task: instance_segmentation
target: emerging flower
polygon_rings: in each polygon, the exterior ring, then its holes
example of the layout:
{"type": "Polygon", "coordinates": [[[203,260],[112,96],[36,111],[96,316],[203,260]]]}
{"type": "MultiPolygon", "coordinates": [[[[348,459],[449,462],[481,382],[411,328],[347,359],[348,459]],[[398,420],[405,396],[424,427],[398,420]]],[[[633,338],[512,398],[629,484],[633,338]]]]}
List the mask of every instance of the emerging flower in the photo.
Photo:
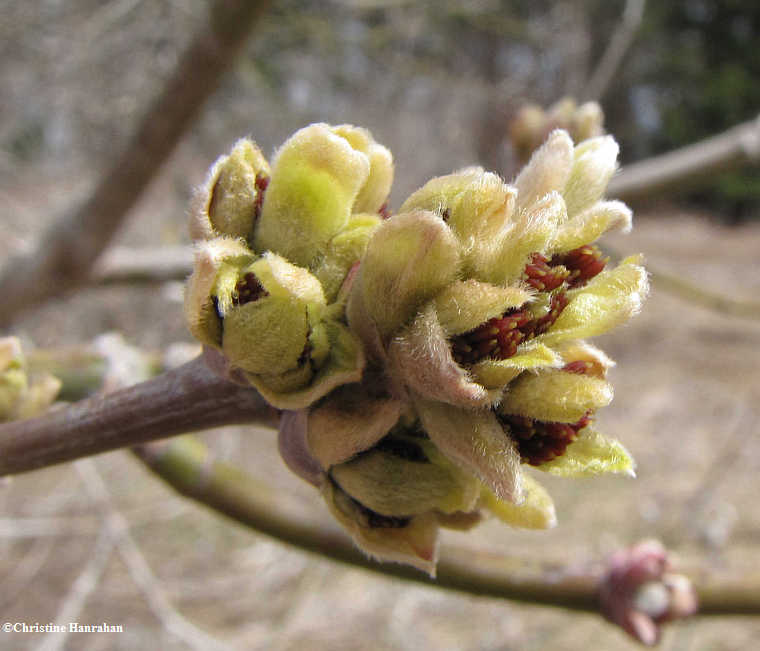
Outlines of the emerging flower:
{"type": "Polygon", "coordinates": [[[280,150],[271,169],[251,143],[244,141],[214,167],[197,206],[193,230],[202,240],[185,302],[191,330],[203,343],[221,352],[229,367],[284,413],[280,422],[279,451],[292,470],[319,488],[330,510],[363,550],[379,558],[409,563],[434,574],[439,527],[469,528],[488,512],[515,526],[545,528],[556,522],[552,499],[523,468],[524,464],[563,477],[611,472],[633,475],[633,460],[621,444],[594,429],[594,413],[613,399],[606,373],[614,362],[583,339],[606,332],[636,314],[648,290],[646,273],[634,257],[612,269],[594,242],[610,228],[630,228],[631,213],[623,203],[601,199],[615,168],[618,146],[611,137],[594,137],[575,146],[566,131],[554,131],[511,185],[477,167],[433,179],[405,200],[398,214],[388,217],[384,205],[391,179],[390,155],[360,128],[314,125],[296,133],[280,150]]]}
{"type": "Polygon", "coordinates": [[[259,149],[249,140],[240,140],[229,155],[221,157],[211,168],[205,186],[196,194],[190,232],[198,242],[195,269],[187,287],[185,307],[190,330],[203,343],[222,352],[231,368],[236,369],[277,408],[304,407],[340,384],[359,380],[365,359],[358,341],[347,329],[343,316],[344,284],[352,266],[358,261],[373,230],[378,226],[392,179],[392,160],[389,151],[373,141],[368,131],[350,126],[331,127],[317,123],[297,132],[279,149],[271,168],[259,149]]]}
{"type": "Polygon", "coordinates": [[[44,412],[54,401],[61,387],[61,381],[49,374],[44,374],[30,379],[20,341],[14,337],[0,338],[0,422],[25,419],[36,416],[44,412]]]}
{"type": "Polygon", "coordinates": [[[481,169],[471,169],[431,181],[405,201],[400,214],[382,223],[370,241],[347,307],[351,327],[361,338],[373,364],[383,367],[391,395],[413,406],[429,438],[455,463],[476,475],[501,499],[521,500],[521,462],[556,474],[573,475],[611,471],[632,474],[633,462],[622,446],[592,429],[593,413],[612,399],[612,390],[604,375],[612,363],[602,352],[580,340],[608,331],[637,312],[647,291],[646,272],[631,258],[611,270],[605,269],[607,261],[592,243],[610,227],[630,227],[631,212],[620,202],[599,201],[614,168],[618,147],[610,137],[596,138],[574,147],[566,132],[556,131],[510,187],[481,169]]]}
{"type": "Polygon", "coordinates": [[[509,128],[511,143],[520,161],[524,162],[528,160],[533,152],[543,143],[551,132],[556,129],[566,129],[575,142],[580,142],[603,134],[604,115],[598,102],[587,102],[578,106],[574,98],[566,97],[558,101],[545,111],[540,105],[531,103],[523,106],[517,113],[510,123],[509,128]]]}

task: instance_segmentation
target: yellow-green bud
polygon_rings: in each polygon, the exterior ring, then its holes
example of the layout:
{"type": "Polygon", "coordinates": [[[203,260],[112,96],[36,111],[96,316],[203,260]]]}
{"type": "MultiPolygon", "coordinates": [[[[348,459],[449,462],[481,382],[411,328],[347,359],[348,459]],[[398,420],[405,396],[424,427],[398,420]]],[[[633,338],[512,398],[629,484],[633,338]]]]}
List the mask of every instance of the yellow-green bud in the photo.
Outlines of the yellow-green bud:
{"type": "Polygon", "coordinates": [[[312,327],[319,323],[325,304],[325,298],[318,280],[305,269],[295,266],[276,254],[268,252],[250,264],[238,267],[228,266],[219,273],[215,290],[218,313],[223,320],[222,350],[233,365],[253,374],[282,374],[308,362],[310,355],[309,335],[312,327]]]}
{"type": "Polygon", "coordinates": [[[372,143],[368,132],[347,127],[330,127],[325,124],[314,124],[299,131],[286,141],[278,152],[273,165],[272,179],[267,191],[254,240],[254,247],[260,251],[273,250],[296,264],[310,268],[319,261],[332,238],[345,228],[353,212],[366,212],[366,206],[374,209],[380,195],[387,194],[391,167],[379,151],[388,151],[372,143]]]}
{"type": "Polygon", "coordinates": [[[269,165],[259,148],[249,139],[241,139],[234,146],[230,154],[220,157],[210,169],[204,184],[198,191],[194,199],[190,224],[190,231],[193,239],[209,239],[219,236],[227,236],[248,240],[252,238],[255,226],[261,211],[264,194],[271,175],[269,165]]]}

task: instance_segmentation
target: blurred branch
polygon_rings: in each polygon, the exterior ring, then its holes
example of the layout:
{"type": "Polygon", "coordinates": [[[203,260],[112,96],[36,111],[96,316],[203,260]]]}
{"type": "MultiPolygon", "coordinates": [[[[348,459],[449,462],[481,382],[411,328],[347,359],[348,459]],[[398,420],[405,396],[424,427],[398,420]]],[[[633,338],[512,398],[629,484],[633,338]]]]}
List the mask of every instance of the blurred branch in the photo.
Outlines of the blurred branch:
{"type": "Polygon", "coordinates": [[[623,167],[610,183],[607,195],[628,202],[634,202],[652,198],[653,196],[685,190],[698,181],[722,171],[736,168],[747,163],[757,163],[760,159],[760,115],[753,120],[740,124],[723,133],[674,151],[623,167]]]}
{"type": "Polygon", "coordinates": [[[667,292],[695,305],[728,315],[756,319],[760,319],[760,302],[739,300],[714,292],[707,291],[675,274],[671,274],[658,270],[653,270],[650,265],[646,265],[652,282],[656,288],[667,292]]]}
{"type": "Polygon", "coordinates": [[[0,425],[0,476],[19,473],[50,465],[178,434],[231,424],[276,422],[276,411],[267,404],[254,389],[222,380],[209,369],[201,356],[194,360],[145,382],[101,396],[95,396],[70,405],[52,409],[42,417],[0,425]]]}
{"type": "MultiPolygon", "coordinates": [[[[180,493],[251,528],[286,543],[337,561],[420,583],[482,596],[490,596],[581,611],[598,612],[597,586],[602,574],[602,567],[570,568],[561,563],[544,562],[446,546],[442,547],[436,579],[403,565],[376,563],[358,550],[346,536],[334,530],[316,526],[294,516],[287,496],[259,482],[235,466],[214,460],[205,445],[191,435],[138,447],[135,452],[150,469],[180,493]]],[[[695,583],[700,601],[700,615],[733,614],[760,614],[760,571],[736,579],[706,576],[701,576],[695,583]]]]}
{"type": "Polygon", "coordinates": [[[189,246],[177,245],[139,248],[117,247],[110,247],[92,269],[91,282],[106,284],[149,282],[159,282],[184,279],[191,273],[193,262],[193,249],[189,246]]]}
{"type": "MultiPolygon", "coordinates": [[[[119,283],[160,282],[185,279],[192,269],[192,249],[188,247],[170,247],[165,256],[162,247],[138,249],[115,248],[107,253],[102,263],[97,268],[97,273],[92,281],[106,284],[119,283]]],[[[652,284],[657,288],[703,308],[729,315],[755,319],[760,317],[760,302],[736,299],[716,292],[709,292],[679,276],[654,269],[647,265],[652,284]]],[[[61,373],[67,373],[65,364],[55,364],[51,359],[51,366],[47,366],[43,363],[38,366],[64,380],[64,391],[70,384],[55,369],[59,368],[61,373]]],[[[83,383],[87,381],[86,366],[78,373],[86,375],[80,379],[83,383]]],[[[93,360],[92,372],[97,372],[96,364],[93,360]]],[[[31,351],[30,360],[34,359],[35,352],[31,351]]],[[[75,369],[71,368],[68,372],[73,373],[75,369]]],[[[77,378],[73,375],[72,382],[77,378]]]]}
{"type": "Polygon", "coordinates": [[[407,566],[376,563],[353,545],[349,538],[335,529],[311,524],[295,516],[287,496],[254,479],[237,467],[214,460],[206,446],[191,435],[138,447],[135,451],[147,466],[180,493],[258,531],[300,548],[338,561],[426,584],[451,588],[482,596],[495,596],[580,610],[596,612],[596,576],[586,573],[576,574],[560,570],[549,564],[529,567],[527,559],[511,559],[474,550],[444,549],[438,564],[437,579],[430,579],[427,575],[407,566]]]}
{"type": "Polygon", "coordinates": [[[217,86],[249,34],[252,25],[268,4],[267,0],[216,0],[211,4],[208,17],[182,56],[173,74],[148,110],[128,144],[99,182],[89,199],[79,208],[52,226],[33,253],[9,260],[0,276],[0,294],[4,299],[4,308],[0,313],[0,325],[8,324],[18,312],[44,299],[78,287],[85,281],[95,260],[109,242],[125,216],[169,155],[206,100],[217,86]]]}
{"type": "Polygon", "coordinates": [[[646,4],[645,0],[627,0],[619,24],[598,64],[581,95],[583,99],[600,101],[607,91],[626,53],[633,42],[641,24],[646,4]]]}

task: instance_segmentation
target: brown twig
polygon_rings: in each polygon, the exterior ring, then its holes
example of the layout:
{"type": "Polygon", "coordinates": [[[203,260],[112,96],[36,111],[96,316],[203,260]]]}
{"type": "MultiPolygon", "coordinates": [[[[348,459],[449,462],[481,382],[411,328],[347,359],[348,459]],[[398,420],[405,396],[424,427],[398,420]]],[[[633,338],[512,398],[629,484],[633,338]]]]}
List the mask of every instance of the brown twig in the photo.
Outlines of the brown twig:
{"type": "Polygon", "coordinates": [[[0,475],[15,474],[50,465],[178,434],[231,424],[276,422],[276,413],[254,389],[237,385],[220,378],[208,369],[202,357],[143,383],[102,396],[95,396],[71,405],[55,409],[38,418],[0,425],[0,475]]]}
{"type": "Polygon", "coordinates": [[[38,249],[31,254],[14,258],[6,264],[0,276],[0,293],[4,300],[4,307],[0,314],[0,325],[8,324],[17,313],[52,295],[76,288],[86,280],[94,261],[111,239],[126,214],[134,204],[188,127],[204,102],[216,87],[248,35],[254,22],[268,4],[268,0],[216,0],[210,7],[208,17],[181,58],[172,76],[148,110],[128,144],[99,182],[93,193],[83,205],[68,216],[60,220],[44,235],[38,249]]]}
{"type": "Polygon", "coordinates": [[[629,202],[641,201],[663,193],[687,190],[691,185],[708,176],[749,163],[757,163],[760,159],[760,117],[736,126],[723,133],[671,152],[623,167],[619,174],[613,178],[608,188],[607,195],[629,202]]]}

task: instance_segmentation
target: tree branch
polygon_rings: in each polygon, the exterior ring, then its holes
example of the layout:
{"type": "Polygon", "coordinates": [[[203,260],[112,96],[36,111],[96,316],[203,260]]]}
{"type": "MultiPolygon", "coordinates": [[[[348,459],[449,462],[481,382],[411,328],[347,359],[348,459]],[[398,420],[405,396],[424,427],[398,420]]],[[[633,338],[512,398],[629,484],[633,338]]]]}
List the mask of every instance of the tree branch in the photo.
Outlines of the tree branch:
{"type": "Polygon", "coordinates": [[[626,166],[611,181],[607,192],[608,196],[631,202],[648,199],[655,195],[686,190],[695,183],[718,172],[736,168],[747,163],[757,163],[760,159],[760,115],[757,118],[734,127],[723,133],[671,152],[626,166]]]}
{"type": "Polygon", "coordinates": [[[214,460],[206,446],[191,435],[141,446],[135,449],[135,453],[147,466],[180,493],[251,528],[287,543],[331,559],[424,584],[450,588],[482,596],[494,596],[585,611],[598,612],[596,597],[597,575],[587,573],[577,574],[557,572],[556,567],[532,565],[525,559],[511,559],[471,549],[463,550],[447,548],[443,551],[435,581],[412,567],[395,564],[381,564],[370,559],[354,546],[347,536],[333,528],[314,525],[294,516],[288,499],[235,466],[214,460]]]}
{"type": "Polygon", "coordinates": [[[608,46],[581,95],[586,100],[601,100],[608,89],[612,80],[624,57],[631,45],[641,24],[645,7],[645,0],[627,0],[624,9],[620,22],[611,39],[608,46]]]}
{"type": "Polygon", "coordinates": [[[0,276],[0,293],[3,297],[4,307],[0,314],[0,326],[9,323],[17,313],[50,296],[74,289],[85,281],[95,260],[111,239],[124,217],[178,142],[204,102],[216,87],[248,35],[253,24],[268,4],[268,0],[216,0],[210,7],[208,17],[181,58],[172,76],[151,106],[126,147],[101,179],[90,198],[78,209],[52,226],[44,236],[38,248],[31,254],[14,258],[5,265],[0,276]]]}
{"type": "MultiPolygon", "coordinates": [[[[603,572],[602,565],[571,570],[559,563],[544,562],[523,558],[512,558],[476,550],[444,546],[441,551],[436,580],[408,566],[376,563],[358,550],[344,534],[305,522],[294,515],[287,497],[254,479],[237,467],[214,460],[205,445],[191,435],[141,446],[134,451],[150,469],[180,493],[255,530],[286,543],[337,561],[420,583],[482,596],[489,596],[574,610],[599,613],[597,587],[603,572]]],[[[699,597],[701,615],[760,614],[760,572],[736,578],[709,576],[695,570],[692,576],[701,577],[694,583],[699,597]]]]}
{"type": "Polygon", "coordinates": [[[143,383],[102,396],[95,396],[71,405],[55,409],[38,418],[0,425],[0,475],[15,474],[46,466],[178,434],[231,424],[262,423],[274,425],[278,413],[264,401],[254,389],[234,384],[215,375],[200,357],[186,364],[143,383]]]}

